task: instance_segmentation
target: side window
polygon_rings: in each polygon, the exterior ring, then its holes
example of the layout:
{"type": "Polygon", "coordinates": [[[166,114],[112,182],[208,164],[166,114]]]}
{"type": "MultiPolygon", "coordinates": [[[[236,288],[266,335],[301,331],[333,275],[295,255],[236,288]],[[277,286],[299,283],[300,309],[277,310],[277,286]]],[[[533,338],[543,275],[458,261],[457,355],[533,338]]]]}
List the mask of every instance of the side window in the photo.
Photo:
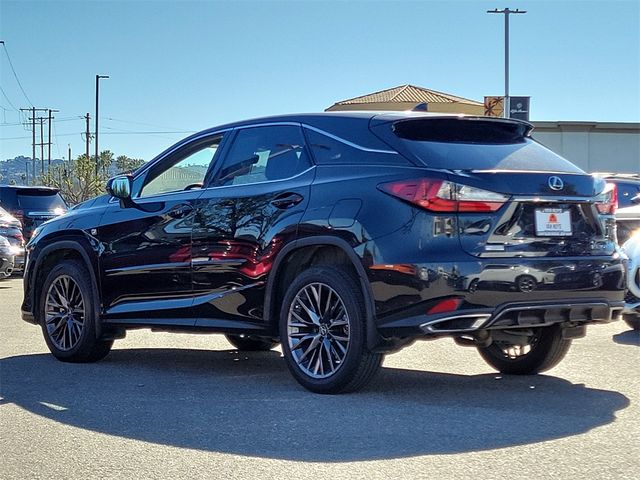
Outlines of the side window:
{"type": "Polygon", "coordinates": [[[176,155],[174,159],[167,164],[161,163],[157,169],[152,169],[148,174],[139,196],[145,197],[184,190],[188,187],[195,188],[201,187],[209,167],[213,160],[222,139],[221,134],[184,152],[176,155]]]}
{"type": "Polygon", "coordinates": [[[289,178],[298,174],[309,168],[311,164],[304,147],[304,139],[300,127],[294,126],[263,126],[243,129],[239,131],[225,160],[213,183],[214,186],[238,185],[277,180],[289,178]]]}
{"type": "Polygon", "coordinates": [[[377,164],[388,165],[392,164],[403,165],[407,165],[407,161],[402,156],[380,152],[365,151],[354,147],[323,134],[310,129],[305,129],[305,134],[308,140],[308,144],[316,163],[320,165],[343,164],[377,164]]]}

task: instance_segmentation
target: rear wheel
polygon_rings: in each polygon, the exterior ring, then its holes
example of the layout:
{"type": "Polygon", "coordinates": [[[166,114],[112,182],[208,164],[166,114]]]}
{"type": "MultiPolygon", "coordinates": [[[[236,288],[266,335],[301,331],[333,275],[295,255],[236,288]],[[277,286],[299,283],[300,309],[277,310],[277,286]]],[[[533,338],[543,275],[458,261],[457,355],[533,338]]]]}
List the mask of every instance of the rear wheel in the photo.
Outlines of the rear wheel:
{"type": "Polygon", "coordinates": [[[224,336],[238,351],[268,351],[274,347],[279,343],[268,337],[264,337],[247,335],[228,334],[224,336]]]}
{"type": "Polygon", "coordinates": [[[504,338],[509,336],[502,334],[498,340],[494,340],[488,347],[481,347],[477,350],[486,362],[500,372],[507,374],[518,374],[523,375],[534,374],[548,370],[557,365],[565,356],[571,344],[571,340],[562,338],[562,329],[557,325],[532,329],[529,335],[514,335],[518,340],[510,341],[504,338]]]}
{"type": "Polygon", "coordinates": [[[42,294],[40,298],[39,319],[48,348],[55,357],[62,361],[75,362],[93,362],[104,358],[110,351],[114,340],[99,340],[96,336],[97,313],[95,307],[91,278],[85,267],[76,261],[68,260],[56,265],[48,275],[42,287],[42,294]]]}
{"type": "Polygon", "coordinates": [[[300,384],[309,390],[319,393],[339,393],[359,390],[368,383],[379,369],[382,361],[382,354],[368,352],[366,348],[365,319],[363,299],[358,283],[347,273],[337,268],[330,266],[312,268],[300,274],[291,285],[285,294],[280,316],[280,335],[284,357],[291,373],[300,384]]]}

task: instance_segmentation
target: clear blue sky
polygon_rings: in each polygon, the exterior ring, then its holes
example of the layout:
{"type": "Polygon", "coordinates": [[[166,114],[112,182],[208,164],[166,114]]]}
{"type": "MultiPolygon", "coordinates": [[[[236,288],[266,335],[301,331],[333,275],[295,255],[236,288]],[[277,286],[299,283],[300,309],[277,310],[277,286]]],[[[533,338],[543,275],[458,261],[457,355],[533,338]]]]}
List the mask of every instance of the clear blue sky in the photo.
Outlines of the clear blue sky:
{"type": "MultiPolygon", "coordinates": [[[[503,93],[503,16],[486,14],[485,10],[505,7],[526,9],[528,14],[511,17],[511,94],[532,96],[532,120],[640,121],[640,1],[364,1],[152,1],[0,1],[0,39],[4,40],[23,88],[36,107],[57,108],[53,156],[65,156],[70,142],[74,156],[85,149],[80,135],[85,123],[76,117],[94,111],[94,78],[97,73],[112,77],[101,82],[100,147],[117,153],[149,159],[187,133],[138,134],[133,132],[190,132],[238,119],[280,113],[324,110],[336,101],[408,83],[479,100],[503,93]]],[[[30,132],[18,125],[19,115],[0,94],[0,160],[31,153],[30,132]]],[[[4,52],[0,51],[0,84],[16,108],[29,106],[14,78],[4,52]]]]}

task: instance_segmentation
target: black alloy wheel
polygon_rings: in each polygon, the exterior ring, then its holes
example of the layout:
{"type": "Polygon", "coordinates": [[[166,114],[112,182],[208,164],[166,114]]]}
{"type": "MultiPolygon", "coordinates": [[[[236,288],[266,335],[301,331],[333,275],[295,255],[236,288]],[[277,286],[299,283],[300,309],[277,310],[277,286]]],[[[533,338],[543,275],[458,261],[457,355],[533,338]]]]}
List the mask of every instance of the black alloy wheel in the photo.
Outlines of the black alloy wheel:
{"type": "Polygon", "coordinates": [[[101,340],[96,337],[96,325],[97,317],[90,275],[82,264],[72,260],[67,260],[59,264],[50,271],[43,285],[43,294],[40,300],[39,318],[47,345],[52,354],[59,360],[73,362],[93,362],[103,358],[110,352],[114,340],[101,340]]]}
{"type": "Polygon", "coordinates": [[[300,274],[289,287],[283,301],[280,320],[280,334],[283,352],[288,368],[299,383],[309,390],[319,393],[337,393],[357,390],[363,388],[380,368],[383,356],[366,350],[365,317],[362,296],[358,283],[349,273],[333,266],[312,268],[300,274]]]}

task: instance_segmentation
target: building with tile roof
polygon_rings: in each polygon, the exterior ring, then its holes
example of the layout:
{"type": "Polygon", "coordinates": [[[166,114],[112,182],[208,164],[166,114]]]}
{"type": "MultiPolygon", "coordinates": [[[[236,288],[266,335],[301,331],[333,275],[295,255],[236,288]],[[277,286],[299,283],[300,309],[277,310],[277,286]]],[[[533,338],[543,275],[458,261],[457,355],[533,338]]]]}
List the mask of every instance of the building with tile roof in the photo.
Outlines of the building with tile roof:
{"type": "Polygon", "coordinates": [[[477,101],[425,88],[407,84],[337,102],[325,111],[344,111],[363,110],[386,111],[400,111],[417,109],[430,112],[445,113],[456,113],[476,115],[484,115],[484,103],[477,101]]]}

